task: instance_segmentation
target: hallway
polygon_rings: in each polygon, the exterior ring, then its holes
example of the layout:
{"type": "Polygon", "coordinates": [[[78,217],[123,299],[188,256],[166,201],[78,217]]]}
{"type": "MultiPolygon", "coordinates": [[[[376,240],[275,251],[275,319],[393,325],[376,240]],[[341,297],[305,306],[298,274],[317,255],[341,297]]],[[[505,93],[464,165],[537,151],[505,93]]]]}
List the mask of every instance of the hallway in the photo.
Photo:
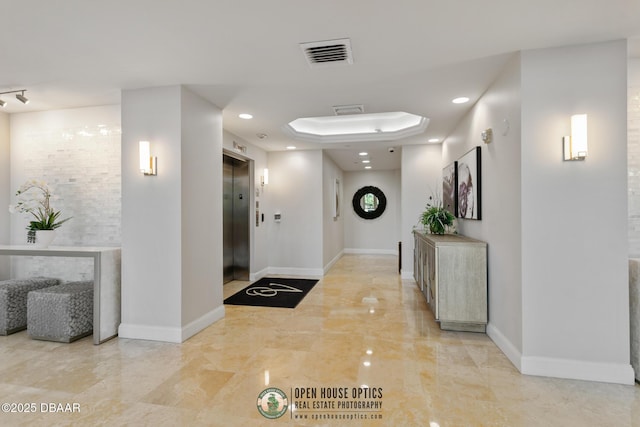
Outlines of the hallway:
{"type": "MultiPolygon", "coordinates": [[[[0,413],[0,425],[72,425],[224,426],[287,425],[395,426],[640,426],[640,400],[639,387],[522,376],[485,334],[440,331],[414,282],[399,280],[396,256],[344,255],[295,310],[263,307],[226,306],[226,317],[182,344],[116,339],[95,347],[89,337],[69,345],[29,340],[26,331],[0,338],[0,402],[45,403],[79,404],[80,413],[0,413]],[[298,389],[347,387],[349,391],[364,385],[381,390],[382,420],[291,420],[305,411],[287,411],[280,419],[265,419],[256,409],[256,397],[268,387],[277,387],[286,393],[292,404],[298,389]],[[377,303],[363,303],[364,297],[377,299],[377,303]]],[[[231,282],[223,288],[226,298],[248,282],[231,282]]]]}

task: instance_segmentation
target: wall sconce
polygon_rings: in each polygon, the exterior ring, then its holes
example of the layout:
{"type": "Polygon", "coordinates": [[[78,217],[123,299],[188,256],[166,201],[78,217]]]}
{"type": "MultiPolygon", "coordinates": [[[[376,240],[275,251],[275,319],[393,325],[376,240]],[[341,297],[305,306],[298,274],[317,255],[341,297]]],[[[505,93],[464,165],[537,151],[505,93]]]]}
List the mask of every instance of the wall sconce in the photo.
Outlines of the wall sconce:
{"type": "Polygon", "coordinates": [[[571,136],[563,136],[564,161],[584,160],[587,156],[588,152],[587,143],[587,114],[579,114],[571,116],[571,136]]]}
{"type": "Polygon", "coordinates": [[[261,186],[263,187],[269,183],[269,172],[268,168],[264,168],[263,173],[263,174],[261,177],[261,186]]]}
{"type": "Polygon", "coordinates": [[[157,175],[157,157],[152,157],[150,154],[150,145],[149,141],[139,141],[139,153],[140,169],[143,174],[149,176],[153,176],[157,175]]]}

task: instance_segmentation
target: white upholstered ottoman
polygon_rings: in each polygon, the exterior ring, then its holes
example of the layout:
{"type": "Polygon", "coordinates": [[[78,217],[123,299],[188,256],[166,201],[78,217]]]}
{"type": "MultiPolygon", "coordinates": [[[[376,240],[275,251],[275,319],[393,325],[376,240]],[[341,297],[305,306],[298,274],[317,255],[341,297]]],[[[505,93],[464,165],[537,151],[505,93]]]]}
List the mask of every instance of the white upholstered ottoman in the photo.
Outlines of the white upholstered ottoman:
{"type": "Polygon", "coordinates": [[[59,280],[54,278],[36,277],[35,278],[15,279],[0,281],[0,335],[7,335],[27,328],[27,295],[31,291],[54,286],[59,284],[59,280]]]}
{"type": "Polygon", "coordinates": [[[28,296],[27,306],[28,320],[28,331],[30,338],[68,343],[91,334],[93,329],[93,281],[83,281],[79,282],[72,282],[30,292],[28,296]]]}

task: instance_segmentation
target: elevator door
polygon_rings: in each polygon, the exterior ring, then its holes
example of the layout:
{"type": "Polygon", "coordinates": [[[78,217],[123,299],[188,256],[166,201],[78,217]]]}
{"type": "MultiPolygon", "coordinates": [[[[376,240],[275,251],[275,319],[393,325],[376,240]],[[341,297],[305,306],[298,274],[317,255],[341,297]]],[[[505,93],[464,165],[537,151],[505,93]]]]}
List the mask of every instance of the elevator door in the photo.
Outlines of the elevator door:
{"type": "Polygon", "coordinates": [[[224,283],[234,280],[249,280],[249,204],[250,200],[249,175],[249,166],[248,162],[240,160],[224,155],[223,160],[223,247],[224,283]]]}

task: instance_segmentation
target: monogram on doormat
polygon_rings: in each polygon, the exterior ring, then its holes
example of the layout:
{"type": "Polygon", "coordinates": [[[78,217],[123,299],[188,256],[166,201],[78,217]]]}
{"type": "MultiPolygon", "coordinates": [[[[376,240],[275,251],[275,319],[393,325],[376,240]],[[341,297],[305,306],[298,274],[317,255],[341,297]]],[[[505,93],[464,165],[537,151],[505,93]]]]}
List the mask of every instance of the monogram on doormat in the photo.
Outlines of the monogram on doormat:
{"type": "Polygon", "coordinates": [[[319,280],[283,278],[273,278],[265,277],[253,283],[225,300],[224,304],[235,305],[262,306],[288,308],[295,308],[319,280]]]}

